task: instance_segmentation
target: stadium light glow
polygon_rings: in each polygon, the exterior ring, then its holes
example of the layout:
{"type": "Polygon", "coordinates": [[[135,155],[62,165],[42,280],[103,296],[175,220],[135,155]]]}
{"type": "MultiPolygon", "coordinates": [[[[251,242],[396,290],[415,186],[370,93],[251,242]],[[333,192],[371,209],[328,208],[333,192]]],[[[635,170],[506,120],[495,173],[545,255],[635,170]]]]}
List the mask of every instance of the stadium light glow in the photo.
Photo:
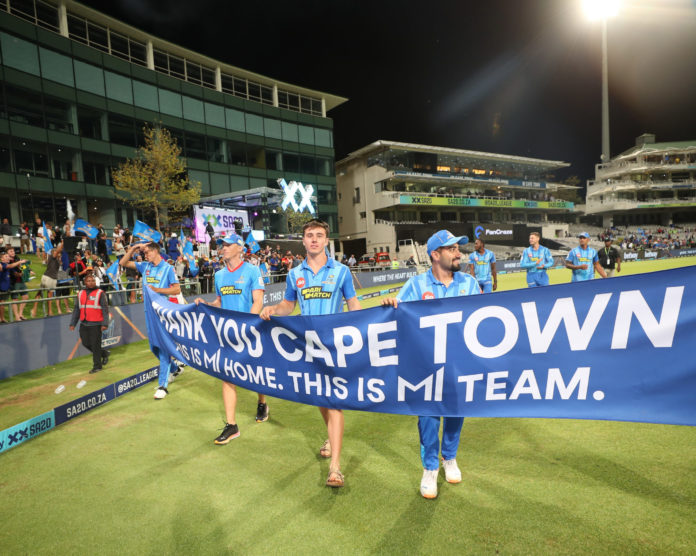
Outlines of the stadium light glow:
{"type": "Polygon", "coordinates": [[[618,15],[620,7],[620,0],[584,0],[583,5],[583,9],[587,18],[591,20],[605,20],[611,17],[618,15]]]}

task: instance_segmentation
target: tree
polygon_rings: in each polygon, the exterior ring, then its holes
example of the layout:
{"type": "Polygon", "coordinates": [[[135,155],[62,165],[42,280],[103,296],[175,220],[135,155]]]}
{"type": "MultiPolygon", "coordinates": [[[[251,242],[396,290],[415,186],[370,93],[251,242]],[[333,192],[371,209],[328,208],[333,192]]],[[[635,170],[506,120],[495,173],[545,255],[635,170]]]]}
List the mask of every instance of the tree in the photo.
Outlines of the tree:
{"type": "Polygon", "coordinates": [[[186,161],[181,155],[181,149],[167,129],[157,126],[144,125],[143,130],[145,145],[139,148],[135,157],[120,164],[118,168],[113,170],[112,176],[116,190],[124,194],[116,193],[116,197],[136,207],[152,209],[155,214],[155,228],[160,230],[160,213],[162,209],[185,210],[200,200],[201,182],[190,182],[186,170],[186,161]]]}
{"type": "Polygon", "coordinates": [[[285,211],[288,225],[288,229],[290,233],[301,233],[304,225],[311,220],[312,220],[313,216],[308,212],[296,212],[292,207],[288,206],[285,211]]]}

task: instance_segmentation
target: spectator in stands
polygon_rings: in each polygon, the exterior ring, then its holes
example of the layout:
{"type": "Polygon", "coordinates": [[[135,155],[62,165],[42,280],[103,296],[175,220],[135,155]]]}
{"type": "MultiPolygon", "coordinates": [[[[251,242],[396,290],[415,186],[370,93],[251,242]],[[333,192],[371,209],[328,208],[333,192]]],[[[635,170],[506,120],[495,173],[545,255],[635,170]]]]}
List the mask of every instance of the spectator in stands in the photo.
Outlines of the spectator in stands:
{"type": "Polygon", "coordinates": [[[108,362],[109,352],[102,349],[102,332],[108,328],[108,304],[107,297],[102,290],[98,288],[94,275],[90,273],[85,277],[85,288],[81,290],[75,303],[69,327],[71,331],[75,329],[76,323],[80,321],[80,336],[82,343],[92,354],[93,361],[92,368],[89,372],[91,374],[101,371],[103,366],[108,362]]]}
{"type": "Polygon", "coordinates": [[[603,279],[607,277],[606,273],[599,262],[597,251],[588,245],[590,237],[587,232],[583,232],[578,235],[579,246],[572,249],[568,254],[565,261],[565,267],[572,270],[572,282],[591,280],[594,278],[595,269],[603,279]]]}
{"type": "Polygon", "coordinates": [[[33,251],[31,243],[30,234],[30,229],[26,221],[23,221],[19,228],[20,240],[20,249],[22,254],[27,254],[33,251]]]}
{"type": "Polygon", "coordinates": [[[170,238],[168,239],[167,246],[167,253],[171,259],[175,260],[179,257],[180,253],[179,246],[179,241],[177,237],[176,233],[172,233],[170,238]]]}
{"type": "Polygon", "coordinates": [[[273,251],[268,261],[270,270],[272,276],[275,276],[279,271],[281,260],[278,255],[278,251],[273,251]]]}
{"type": "Polygon", "coordinates": [[[107,250],[106,235],[104,234],[100,234],[97,239],[97,244],[96,246],[97,250],[97,254],[101,260],[108,264],[110,261],[107,250]]]}
{"type": "Polygon", "coordinates": [[[67,218],[63,227],[63,237],[69,237],[73,236],[73,230],[72,232],[73,227],[72,222],[68,219],[67,218]]]}
{"type": "Polygon", "coordinates": [[[79,288],[82,281],[87,271],[87,267],[83,260],[81,255],[78,250],[75,254],[73,262],[70,263],[69,268],[69,275],[74,278],[74,284],[76,288],[79,288]]]}
{"type": "Polygon", "coordinates": [[[598,253],[600,265],[605,269],[607,277],[613,277],[616,273],[620,273],[621,269],[621,255],[617,248],[612,245],[613,240],[609,235],[604,239],[605,247],[598,253]]]}
{"type": "Polygon", "coordinates": [[[0,226],[0,236],[1,244],[6,248],[11,247],[12,230],[8,220],[8,218],[4,217],[0,226]]]}
{"type": "MultiPolygon", "coordinates": [[[[1,303],[5,301],[9,298],[12,285],[12,275],[15,270],[16,269],[27,262],[26,260],[13,261],[8,251],[3,251],[0,257],[0,323],[8,322],[9,318],[9,310],[8,313],[8,320],[5,319],[4,312],[4,304],[1,303]]],[[[16,305],[12,305],[12,309],[17,320],[23,320],[17,313],[16,305]]]]}
{"type": "MultiPolygon", "coordinates": [[[[60,263],[63,243],[56,245],[47,257],[47,267],[44,274],[41,279],[40,288],[35,297],[37,299],[43,297],[43,291],[47,291],[48,305],[48,316],[54,316],[53,305],[55,301],[56,310],[57,314],[62,314],[58,300],[54,298],[56,293],[58,273],[60,267],[60,263]]],[[[37,300],[31,310],[31,316],[35,319],[38,304],[37,300]]]]}
{"type": "Polygon", "coordinates": [[[281,262],[284,272],[288,273],[291,268],[292,268],[293,258],[292,254],[290,250],[288,250],[285,255],[282,259],[281,262]]]}
{"type": "Polygon", "coordinates": [[[352,268],[357,264],[357,261],[354,254],[351,254],[351,255],[348,259],[347,265],[352,268]]]}
{"type": "Polygon", "coordinates": [[[417,266],[417,264],[415,260],[413,255],[409,256],[409,257],[406,262],[406,266],[408,267],[413,266],[417,266]]]}
{"type": "MultiPolygon", "coordinates": [[[[10,265],[11,297],[14,300],[20,299],[25,300],[29,300],[26,283],[30,278],[31,271],[29,261],[18,258],[14,247],[9,247],[7,250],[10,265]]],[[[26,303],[21,304],[13,304],[12,309],[16,320],[27,320],[23,317],[23,313],[26,303]]]]}
{"type": "Polygon", "coordinates": [[[82,236],[80,240],[77,245],[77,249],[82,252],[84,252],[88,250],[89,249],[89,245],[88,241],[86,237],[82,236]]]}

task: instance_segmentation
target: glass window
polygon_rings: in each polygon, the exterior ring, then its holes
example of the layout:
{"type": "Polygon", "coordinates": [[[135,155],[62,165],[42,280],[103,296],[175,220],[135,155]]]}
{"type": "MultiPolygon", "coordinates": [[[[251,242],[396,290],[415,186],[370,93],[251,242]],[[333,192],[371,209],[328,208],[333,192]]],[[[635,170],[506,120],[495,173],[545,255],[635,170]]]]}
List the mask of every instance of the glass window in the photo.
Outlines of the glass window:
{"type": "Polygon", "coordinates": [[[72,111],[70,103],[51,97],[46,97],[44,103],[46,123],[49,129],[70,133],[74,133],[72,117],[72,111]]]}
{"type": "Polygon", "coordinates": [[[246,159],[245,144],[240,142],[233,141],[227,140],[228,164],[234,165],[245,166],[246,164],[246,159]]]}
{"type": "Polygon", "coordinates": [[[312,111],[313,115],[320,116],[322,116],[322,104],[321,100],[313,99],[311,101],[312,111]]]}
{"type": "Polygon", "coordinates": [[[256,168],[262,169],[266,168],[265,150],[263,147],[254,145],[247,145],[247,162],[249,166],[256,168]]]}
{"type": "Polygon", "coordinates": [[[92,153],[84,152],[83,155],[83,163],[84,181],[90,183],[102,185],[109,185],[110,176],[108,170],[111,166],[109,157],[92,153]]]}
{"type": "Polygon", "coordinates": [[[59,31],[58,15],[58,11],[57,7],[41,0],[37,0],[35,7],[36,7],[37,23],[41,26],[57,32],[59,31]]]}
{"type": "Polygon", "coordinates": [[[270,118],[264,118],[264,124],[265,136],[271,138],[282,139],[281,126],[281,122],[278,120],[270,118]]]}
{"type": "Polygon", "coordinates": [[[129,42],[127,37],[121,35],[114,32],[115,31],[110,31],[110,38],[111,54],[118,57],[126,60],[130,60],[129,51],[129,42]]]}
{"type": "Polygon", "coordinates": [[[83,19],[69,13],[67,17],[68,21],[68,25],[69,37],[82,43],[87,45],[87,28],[86,21],[83,19]]]}
{"type": "Polygon", "coordinates": [[[175,56],[168,54],[169,64],[169,74],[180,79],[185,80],[185,67],[184,60],[175,56]]]}
{"type": "Polygon", "coordinates": [[[95,110],[78,105],[77,110],[79,134],[83,137],[102,140],[101,117],[101,113],[95,110]]]}
{"type": "Polygon", "coordinates": [[[155,86],[138,81],[133,81],[134,105],[154,111],[159,111],[158,95],[158,91],[155,86]]]}
{"type": "Polygon", "coordinates": [[[187,157],[201,159],[206,159],[205,140],[204,136],[197,134],[186,132],[185,135],[185,152],[187,157]]]}
{"type": "Polygon", "coordinates": [[[221,139],[213,137],[206,137],[207,145],[207,150],[208,160],[222,163],[226,162],[226,149],[225,142],[221,139]]]}
{"type": "Polygon", "coordinates": [[[133,119],[114,114],[109,114],[108,118],[109,136],[111,142],[123,145],[134,147],[136,146],[135,132],[134,127],[135,123],[133,119]]]}
{"type": "Polygon", "coordinates": [[[130,55],[131,61],[132,61],[141,65],[146,66],[147,64],[146,45],[133,40],[129,38],[130,55]]]}
{"type": "Polygon", "coordinates": [[[41,64],[41,73],[42,77],[74,88],[74,82],[72,60],[67,56],[39,47],[39,53],[41,64]]]}
{"type": "Polygon", "coordinates": [[[267,169],[281,171],[283,170],[282,157],[282,153],[275,151],[266,150],[266,165],[267,169]]]}
{"type": "Polygon", "coordinates": [[[246,128],[245,129],[245,124],[244,113],[235,109],[225,108],[225,115],[226,125],[227,129],[244,132],[246,128]]]}
{"type": "Polygon", "coordinates": [[[213,89],[215,89],[215,71],[211,69],[205,67],[201,67],[201,72],[203,85],[213,89]]]}
{"type": "Polygon", "coordinates": [[[318,146],[332,148],[331,133],[329,130],[319,128],[315,128],[315,137],[316,145],[318,146]]]}
{"type": "Polygon", "coordinates": [[[293,123],[282,121],[282,130],[283,140],[286,141],[298,142],[298,125],[293,123]]]}
{"type": "Polygon", "coordinates": [[[225,128],[225,121],[224,108],[219,105],[207,102],[204,103],[205,117],[205,122],[209,125],[225,128]]]}
{"type": "Polygon", "coordinates": [[[247,113],[245,115],[245,120],[247,133],[263,136],[263,118],[255,114],[247,113]]]}
{"type": "Polygon", "coordinates": [[[250,82],[248,84],[248,94],[250,100],[261,101],[261,89],[259,84],[250,82]]]}
{"type": "Polygon", "coordinates": [[[302,125],[298,125],[299,135],[299,142],[305,144],[314,145],[314,129],[310,127],[302,125]]]}
{"type": "Polygon", "coordinates": [[[76,181],[77,177],[76,172],[74,175],[73,162],[75,158],[75,151],[65,147],[53,145],[49,147],[49,151],[51,171],[51,176],[56,179],[69,180],[76,181]]]}
{"type": "Polygon", "coordinates": [[[3,59],[3,63],[8,66],[35,75],[39,75],[39,64],[38,51],[36,45],[24,40],[15,37],[2,32],[0,35],[0,42],[2,49],[3,59]]]}
{"type": "Polygon", "coordinates": [[[270,87],[261,85],[261,100],[264,104],[273,105],[273,89],[270,87]]]}
{"type": "Polygon", "coordinates": [[[237,78],[233,78],[233,91],[235,95],[243,98],[247,98],[247,81],[243,79],[237,78]]]}
{"type": "Polygon", "coordinates": [[[99,68],[74,59],[74,64],[76,87],[79,89],[105,97],[103,70],[99,68]]]}
{"type": "Polygon", "coordinates": [[[163,89],[158,89],[160,110],[163,113],[179,117],[183,117],[182,108],[182,100],[180,94],[163,89]]]}
{"type": "Polygon", "coordinates": [[[201,123],[205,123],[204,110],[202,101],[187,96],[183,96],[183,112],[184,118],[201,123]]]}
{"type": "Polygon", "coordinates": [[[89,45],[104,52],[108,53],[108,34],[106,29],[92,22],[87,21],[87,29],[89,45]]]}
{"type": "Polygon", "coordinates": [[[316,162],[317,169],[316,173],[319,175],[328,176],[333,176],[333,158],[317,157],[316,162]]]}
{"type": "Polygon", "coordinates": [[[12,0],[10,7],[10,13],[19,17],[26,20],[33,22],[35,21],[35,15],[34,4],[33,0],[12,0]]]}
{"type": "Polygon", "coordinates": [[[300,104],[301,112],[306,113],[311,113],[311,99],[304,96],[300,98],[300,104]]]}
{"type": "Polygon", "coordinates": [[[169,74],[168,58],[167,54],[161,51],[155,49],[153,51],[154,65],[156,70],[162,73],[169,74]]]}
{"type": "Polygon", "coordinates": [[[201,70],[201,66],[193,62],[186,60],[186,72],[188,81],[200,85],[202,81],[201,70]]]}
{"type": "Polygon", "coordinates": [[[306,174],[315,174],[315,164],[314,157],[308,156],[302,155],[304,156],[300,156],[300,169],[301,173],[306,174]]]}
{"type": "Polygon", "coordinates": [[[285,171],[297,173],[300,171],[299,156],[295,154],[289,153],[283,153],[283,166],[285,171]]]}
{"type": "Polygon", "coordinates": [[[36,126],[43,127],[44,123],[41,98],[40,94],[24,89],[12,86],[7,83],[5,91],[6,93],[7,115],[10,120],[36,126]]]}
{"type": "Polygon", "coordinates": [[[106,89],[107,97],[128,104],[133,104],[133,93],[130,79],[121,75],[107,71],[105,71],[106,89]]]}
{"type": "Polygon", "coordinates": [[[222,91],[230,94],[234,94],[233,83],[233,78],[228,75],[223,73],[221,76],[221,83],[222,91]]]}

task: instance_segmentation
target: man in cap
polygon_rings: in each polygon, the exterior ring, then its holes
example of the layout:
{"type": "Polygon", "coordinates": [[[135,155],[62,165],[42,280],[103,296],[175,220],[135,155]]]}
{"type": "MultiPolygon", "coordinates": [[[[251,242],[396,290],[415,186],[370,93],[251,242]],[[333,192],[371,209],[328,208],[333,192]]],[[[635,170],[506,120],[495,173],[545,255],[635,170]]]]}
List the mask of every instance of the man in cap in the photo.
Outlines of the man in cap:
{"type": "Polygon", "coordinates": [[[588,245],[590,237],[587,232],[583,232],[578,235],[579,245],[571,250],[568,254],[565,261],[565,266],[572,271],[572,282],[591,280],[594,278],[595,269],[603,278],[607,277],[606,273],[599,262],[597,251],[588,245]]]}
{"type": "MultiPolygon", "coordinates": [[[[225,266],[216,272],[214,278],[214,285],[217,296],[213,302],[207,304],[214,307],[220,307],[226,310],[259,314],[263,306],[264,283],[258,267],[243,261],[244,249],[244,239],[237,234],[232,233],[221,239],[220,250],[224,259],[225,266]]],[[[221,434],[213,440],[216,445],[224,445],[240,435],[239,429],[236,421],[236,407],[237,401],[236,386],[223,380],[222,387],[222,394],[226,417],[226,424],[221,434]]],[[[256,418],[256,422],[263,422],[268,419],[269,413],[264,394],[258,394],[258,402],[256,418]]],[[[196,298],[196,304],[205,303],[202,298],[196,298]]]]}
{"type": "MultiPolygon", "coordinates": [[[[395,308],[402,302],[444,298],[480,294],[481,290],[477,281],[473,276],[461,271],[461,253],[458,246],[466,244],[469,239],[465,236],[455,236],[446,230],[442,230],[431,236],[427,243],[427,252],[431,260],[431,268],[424,273],[411,277],[401,289],[396,297],[384,299],[381,305],[390,305],[395,308]]],[[[427,499],[437,498],[437,480],[439,469],[439,455],[441,452],[447,483],[461,483],[461,473],[457,465],[456,458],[464,417],[446,417],[420,416],[418,420],[422,462],[424,470],[420,487],[420,494],[427,499]],[[439,440],[440,419],[444,420],[442,442],[439,440]]]]}
{"type": "Polygon", "coordinates": [[[621,254],[617,248],[612,245],[613,239],[608,235],[604,240],[605,247],[599,251],[598,255],[600,264],[605,270],[607,277],[613,277],[616,273],[620,273],[621,269],[621,254]]]}

